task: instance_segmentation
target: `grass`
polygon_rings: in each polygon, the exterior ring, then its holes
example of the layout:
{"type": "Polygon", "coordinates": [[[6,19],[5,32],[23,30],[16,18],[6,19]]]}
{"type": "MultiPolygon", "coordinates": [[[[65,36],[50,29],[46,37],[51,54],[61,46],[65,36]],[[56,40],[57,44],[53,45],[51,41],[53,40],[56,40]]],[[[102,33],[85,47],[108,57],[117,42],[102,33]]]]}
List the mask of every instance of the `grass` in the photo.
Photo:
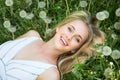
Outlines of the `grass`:
{"type": "MultiPolygon", "coordinates": [[[[41,0],[45,2],[45,4],[46,4],[44,8],[39,8],[38,5],[39,0],[32,0],[32,4],[29,3],[31,2],[26,3],[27,0],[13,0],[13,5],[11,6],[6,6],[5,1],[6,0],[0,0],[0,43],[1,44],[6,41],[14,39],[23,34],[31,29],[37,30],[41,35],[44,40],[46,40],[46,35],[47,35],[46,31],[55,27],[55,25],[59,23],[62,19],[70,13],[75,11],[78,10],[83,10],[88,11],[90,12],[92,16],[96,16],[97,13],[101,11],[106,10],[109,12],[109,17],[106,19],[101,21],[100,29],[104,31],[106,34],[106,45],[109,46],[112,50],[120,50],[120,46],[119,48],[120,42],[120,28],[116,30],[114,27],[115,22],[119,22],[120,24],[120,17],[115,14],[116,9],[120,8],[120,1],[118,0],[84,0],[89,4],[85,7],[82,7],[79,5],[80,1],[84,1],[82,0],[41,0]],[[19,12],[22,10],[24,10],[28,13],[33,13],[34,15],[35,16],[31,19],[22,18],[19,16],[19,12]],[[6,28],[3,25],[3,23],[7,20],[8,20],[12,23],[10,24],[16,27],[16,31],[15,32],[11,32],[6,28]],[[52,20],[51,23],[46,23],[43,19],[39,17],[39,12],[41,11],[45,11],[47,15],[46,16],[50,18],[52,20]],[[110,36],[114,33],[117,37],[116,39],[115,39],[110,36]]],[[[64,79],[67,80],[120,80],[120,59],[114,59],[110,56],[112,55],[101,57],[102,53],[99,53],[88,60],[87,60],[86,64],[78,64],[77,67],[75,65],[75,72],[71,72],[65,75],[64,74],[64,79]],[[111,73],[111,74],[106,76],[104,73],[105,73],[105,71],[108,67],[114,72],[108,72],[108,74],[111,73]],[[114,65],[110,65],[110,62],[114,63],[112,64],[114,65]],[[84,67],[81,67],[81,65],[84,65],[84,67]]]]}

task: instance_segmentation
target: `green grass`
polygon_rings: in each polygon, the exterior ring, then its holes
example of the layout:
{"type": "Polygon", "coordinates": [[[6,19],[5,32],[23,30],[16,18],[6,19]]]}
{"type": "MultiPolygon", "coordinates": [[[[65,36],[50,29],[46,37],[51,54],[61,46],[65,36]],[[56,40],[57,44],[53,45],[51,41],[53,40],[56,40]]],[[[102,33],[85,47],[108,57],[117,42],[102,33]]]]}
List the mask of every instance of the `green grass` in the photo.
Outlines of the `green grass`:
{"type": "MultiPolygon", "coordinates": [[[[6,6],[5,1],[6,0],[0,0],[0,44],[1,44],[6,41],[11,40],[18,37],[19,36],[32,29],[37,30],[41,35],[44,40],[46,40],[46,30],[54,28],[62,19],[70,13],[75,11],[78,10],[83,10],[88,11],[90,12],[92,16],[96,16],[97,13],[101,11],[106,10],[109,12],[109,18],[105,19],[106,20],[101,21],[100,29],[104,31],[106,34],[106,45],[110,47],[113,50],[118,49],[116,50],[120,50],[120,46],[119,48],[120,42],[120,29],[116,30],[114,27],[114,23],[117,22],[119,22],[120,24],[120,17],[116,16],[115,12],[116,10],[116,9],[120,8],[120,1],[118,0],[84,0],[88,3],[87,7],[82,8],[79,4],[81,0],[41,0],[44,1],[46,4],[47,5],[43,8],[38,8],[38,4],[39,0],[31,0],[33,1],[31,5],[30,6],[26,3],[24,2],[27,0],[13,0],[14,4],[11,6],[6,6]],[[16,26],[16,32],[12,33],[6,29],[3,25],[3,24],[5,20],[9,20],[13,26],[16,26]],[[24,18],[22,18],[19,16],[19,12],[24,9],[27,13],[31,13],[31,11],[34,15],[34,17],[33,18],[29,20],[24,18]],[[39,17],[39,12],[41,11],[45,11],[48,17],[52,19],[52,22],[48,24],[44,22],[44,20],[39,17]],[[117,39],[113,39],[111,36],[114,32],[117,36],[117,39]]],[[[65,75],[64,74],[64,79],[67,80],[116,80],[120,80],[120,59],[114,59],[110,56],[104,56],[103,58],[99,52],[98,54],[94,56],[88,60],[87,61],[83,68],[80,68],[80,64],[78,64],[78,68],[75,68],[76,72],[74,73],[71,72],[65,75]],[[104,75],[104,72],[106,68],[107,68],[109,67],[113,70],[113,74],[109,77],[107,79],[104,75]],[[113,62],[113,66],[111,68],[110,63],[111,62],[113,62]]]]}

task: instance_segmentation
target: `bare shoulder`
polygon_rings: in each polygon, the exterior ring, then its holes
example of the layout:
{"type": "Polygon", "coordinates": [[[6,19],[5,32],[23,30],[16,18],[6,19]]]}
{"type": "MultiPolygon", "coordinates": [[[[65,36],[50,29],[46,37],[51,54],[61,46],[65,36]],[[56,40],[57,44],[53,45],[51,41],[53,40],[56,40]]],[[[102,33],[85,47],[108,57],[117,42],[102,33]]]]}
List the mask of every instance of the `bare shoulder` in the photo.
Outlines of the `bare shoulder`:
{"type": "Polygon", "coordinates": [[[26,34],[29,36],[33,36],[40,37],[40,34],[35,30],[29,30],[26,34]]]}
{"type": "Polygon", "coordinates": [[[17,38],[18,39],[28,37],[40,37],[40,34],[35,30],[29,30],[29,31],[17,38]]]}
{"type": "Polygon", "coordinates": [[[52,67],[46,70],[46,71],[39,75],[37,79],[35,80],[60,80],[60,75],[58,69],[54,67],[52,67]]]}

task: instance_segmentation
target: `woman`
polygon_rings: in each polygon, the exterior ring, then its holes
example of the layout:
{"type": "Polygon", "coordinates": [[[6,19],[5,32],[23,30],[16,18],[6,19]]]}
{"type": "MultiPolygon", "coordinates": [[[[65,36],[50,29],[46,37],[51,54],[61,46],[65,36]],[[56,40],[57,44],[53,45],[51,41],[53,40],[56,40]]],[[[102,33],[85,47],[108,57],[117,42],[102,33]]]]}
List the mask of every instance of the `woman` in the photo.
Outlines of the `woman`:
{"type": "Polygon", "coordinates": [[[69,72],[70,71],[73,69],[73,65],[78,62],[77,61],[77,60],[72,57],[73,55],[77,55],[80,62],[81,61],[82,62],[86,60],[86,58],[90,57],[95,51],[96,50],[91,47],[97,43],[102,43],[104,40],[104,36],[102,32],[97,28],[96,27],[96,21],[92,21],[89,15],[86,13],[82,11],[77,11],[79,12],[75,12],[68,16],[60,23],[57,26],[53,31],[53,36],[50,40],[46,42],[41,39],[40,35],[37,31],[31,30],[26,33],[15,40],[14,41],[10,41],[3,43],[0,47],[0,76],[1,80],[60,80],[60,74],[69,72]]]}

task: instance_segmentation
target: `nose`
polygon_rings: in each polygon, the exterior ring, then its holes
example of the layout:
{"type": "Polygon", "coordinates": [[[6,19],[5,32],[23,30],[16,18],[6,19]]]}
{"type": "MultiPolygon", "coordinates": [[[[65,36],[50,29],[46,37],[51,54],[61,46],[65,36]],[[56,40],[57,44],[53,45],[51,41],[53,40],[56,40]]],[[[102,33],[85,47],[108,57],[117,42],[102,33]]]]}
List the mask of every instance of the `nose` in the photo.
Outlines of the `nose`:
{"type": "Polygon", "coordinates": [[[66,36],[66,37],[69,42],[72,38],[73,34],[70,34],[66,36]]]}

